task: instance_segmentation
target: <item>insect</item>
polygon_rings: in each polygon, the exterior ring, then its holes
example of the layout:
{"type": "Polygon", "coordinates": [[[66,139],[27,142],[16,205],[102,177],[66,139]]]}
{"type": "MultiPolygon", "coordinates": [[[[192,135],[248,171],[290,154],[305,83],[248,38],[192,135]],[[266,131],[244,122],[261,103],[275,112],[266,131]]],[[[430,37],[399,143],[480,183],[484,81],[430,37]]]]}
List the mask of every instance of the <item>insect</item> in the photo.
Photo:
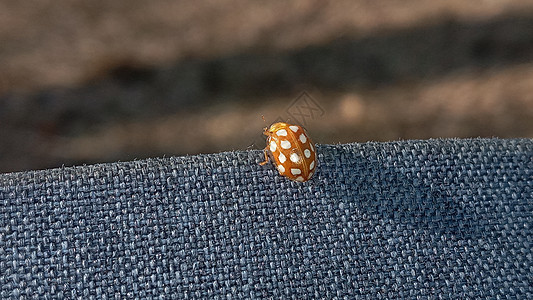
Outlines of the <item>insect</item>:
{"type": "Polygon", "coordinates": [[[264,150],[265,160],[259,164],[264,165],[268,162],[270,157],[281,175],[286,177],[293,181],[304,182],[310,179],[315,173],[317,165],[316,152],[312,141],[301,126],[279,122],[273,124],[264,130],[263,134],[267,136],[267,145],[264,150]]]}

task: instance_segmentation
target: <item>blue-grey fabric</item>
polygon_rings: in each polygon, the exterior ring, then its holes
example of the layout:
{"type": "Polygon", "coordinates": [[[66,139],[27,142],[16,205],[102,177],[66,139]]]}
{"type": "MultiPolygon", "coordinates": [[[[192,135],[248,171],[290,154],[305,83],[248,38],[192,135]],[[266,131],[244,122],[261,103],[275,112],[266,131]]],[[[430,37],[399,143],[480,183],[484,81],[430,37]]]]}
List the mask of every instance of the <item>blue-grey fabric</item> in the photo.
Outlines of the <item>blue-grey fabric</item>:
{"type": "Polygon", "coordinates": [[[259,150],[114,163],[0,175],[0,294],[1,298],[52,299],[68,298],[89,299],[105,298],[210,299],[261,298],[287,299],[324,298],[368,299],[381,298],[484,298],[533,299],[533,140],[470,139],[413,141],[318,146],[319,168],[314,178],[306,183],[291,182],[278,175],[273,165],[259,166],[263,156],[259,150]]]}

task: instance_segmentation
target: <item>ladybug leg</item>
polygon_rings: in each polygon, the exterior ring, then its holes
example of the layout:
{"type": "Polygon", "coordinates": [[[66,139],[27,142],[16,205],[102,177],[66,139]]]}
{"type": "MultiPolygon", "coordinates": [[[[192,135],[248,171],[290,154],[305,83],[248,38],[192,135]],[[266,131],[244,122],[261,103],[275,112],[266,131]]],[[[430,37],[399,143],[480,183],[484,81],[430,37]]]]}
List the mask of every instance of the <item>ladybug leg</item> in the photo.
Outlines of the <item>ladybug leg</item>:
{"type": "Polygon", "coordinates": [[[267,162],[268,164],[269,158],[267,154],[267,150],[265,147],[264,151],[265,161],[259,163],[260,166],[261,164],[261,166],[266,164],[267,162]]]}

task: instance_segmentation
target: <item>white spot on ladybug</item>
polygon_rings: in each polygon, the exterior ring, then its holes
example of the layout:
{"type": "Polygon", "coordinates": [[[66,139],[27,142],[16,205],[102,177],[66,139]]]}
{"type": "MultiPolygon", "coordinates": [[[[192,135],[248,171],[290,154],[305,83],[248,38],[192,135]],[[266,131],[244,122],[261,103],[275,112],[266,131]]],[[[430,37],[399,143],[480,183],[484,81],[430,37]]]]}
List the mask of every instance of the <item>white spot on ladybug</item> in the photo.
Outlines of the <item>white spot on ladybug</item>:
{"type": "Polygon", "coordinates": [[[312,161],[309,166],[309,169],[312,170],[313,169],[315,165],[315,161],[312,161]]]}
{"type": "Polygon", "coordinates": [[[296,168],[291,168],[291,173],[294,175],[298,175],[302,173],[300,169],[296,168]]]}
{"type": "Polygon", "coordinates": [[[302,143],[306,143],[307,139],[305,135],[302,133],[299,137],[299,138],[302,143]]]}
{"type": "Polygon", "coordinates": [[[309,149],[305,149],[304,152],[304,154],[306,158],[310,158],[311,154],[310,150],[309,149]]]}
{"type": "Polygon", "coordinates": [[[282,153],[280,153],[278,157],[278,160],[281,162],[279,163],[284,163],[286,160],[286,156],[282,153]]]}
{"type": "Polygon", "coordinates": [[[285,129],[281,129],[279,130],[275,133],[279,136],[287,136],[287,131],[285,129]]]}
{"type": "Polygon", "coordinates": [[[280,144],[281,146],[281,148],[285,149],[289,149],[291,148],[291,144],[290,142],[286,140],[282,140],[280,144]]]}
{"type": "Polygon", "coordinates": [[[310,144],[311,151],[315,152],[315,150],[312,144],[310,144]]]}
{"type": "Polygon", "coordinates": [[[279,166],[278,164],[278,169],[280,173],[284,173],[285,171],[285,167],[284,166],[280,164],[279,166]]]}
{"type": "Polygon", "coordinates": [[[291,126],[288,127],[294,132],[297,132],[298,130],[298,126],[291,125],[291,126]]]}
{"type": "Polygon", "coordinates": [[[294,180],[301,182],[305,181],[303,180],[305,179],[301,176],[298,177],[294,180]]]}
{"type": "Polygon", "coordinates": [[[270,150],[271,152],[275,152],[277,147],[275,142],[273,141],[271,141],[270,144],[270,150]]]}
{"type": "Polygon", "coordinates": [[[300,158],[298,154],[294,153],[293,152],[290,156],[290,160],[295,163],[298,163],[300,160],[300,158]]]}

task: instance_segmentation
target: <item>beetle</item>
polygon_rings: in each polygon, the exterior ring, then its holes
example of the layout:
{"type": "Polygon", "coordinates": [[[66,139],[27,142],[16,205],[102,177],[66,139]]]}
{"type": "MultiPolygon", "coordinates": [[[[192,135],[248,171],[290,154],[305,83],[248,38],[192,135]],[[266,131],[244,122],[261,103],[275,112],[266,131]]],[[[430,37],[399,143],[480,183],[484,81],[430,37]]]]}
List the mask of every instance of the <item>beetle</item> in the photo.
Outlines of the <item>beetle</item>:
{"type": "Polygon", "coordinates": [[[273,123],[270,127],[265,128],[263,134],[267,136],[267,144],[264,150],[265,160],[259,164],[264,165],[269,162],[269,156],[275,165],[280,175],[284,176],[293,181],[304,182],[308,180],[315,174],[317,166],[317,159],[315,147],[313,143],[302,126],[289,124],[282,122],[273,123]]]}

